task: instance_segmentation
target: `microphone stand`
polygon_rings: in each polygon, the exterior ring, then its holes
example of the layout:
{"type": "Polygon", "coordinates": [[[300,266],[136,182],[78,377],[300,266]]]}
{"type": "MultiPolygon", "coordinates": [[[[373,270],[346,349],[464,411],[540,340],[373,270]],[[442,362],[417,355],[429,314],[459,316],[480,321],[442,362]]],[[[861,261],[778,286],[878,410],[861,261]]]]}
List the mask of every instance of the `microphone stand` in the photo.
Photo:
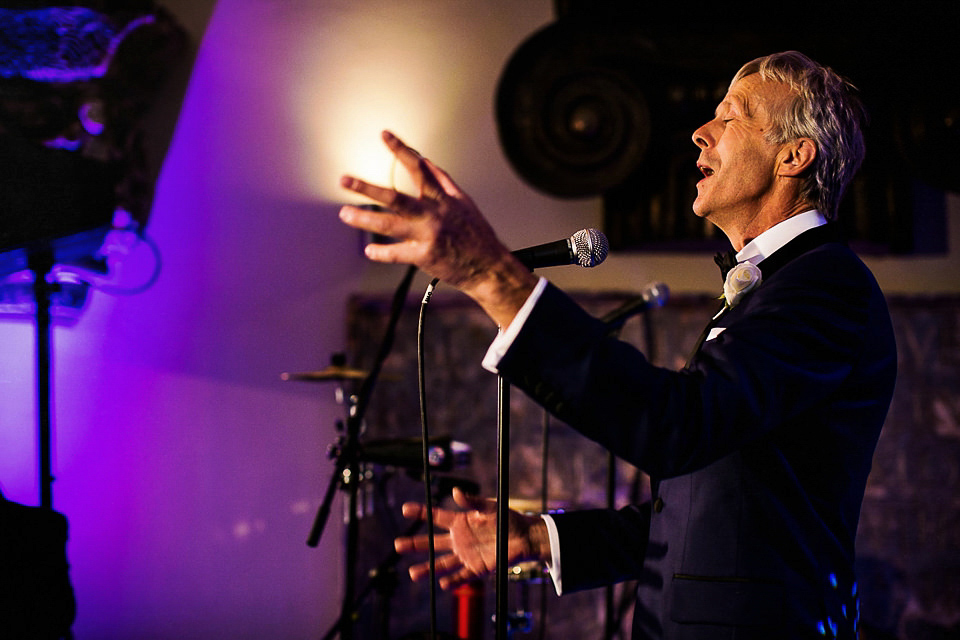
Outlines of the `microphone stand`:
{"type": "Polygon", "coordinates": [[[417,269],[411,265],[395,292],[392,302],[391,315],[373,367],[363,381],[355,404],[349,408],[344,441],[337,452],[335,469],[307,542],[308,546],[317,547],[328,517],[336,486],[340,482],[346,487],[348,494],[348,509],[346,543],[344,592],[339,629],[341,640],[353,640],[354,632],[352,623],[355,582],[355,568],[358,549],[359,522],[356,516],[357,498],[360,479],[358,454],[360,429],[373,389],[382,366],[392,347],[396,328],[412,281],[417,269]]]}
{"type": "Polygon", "coordinates": [[[508,626],[508,570],[507,565],[509,534],[509,463],[510,425],[510,392],[509,383],[498,373],[498,437],[497,444],[498,456],[497,511],[495,590],[496,604],[495,610],[496,640],[507,640],[509,631],[508,626]]]}
{"type": "MultiPolygon", "coordinates": [[[[614,636],[617,624],[615,613],[615,586],[608,584],[605,588],[605,619],[604,636],[605,640],[611,640],[614,636]]],[[[610,510],[616,510],[616,457],[613,453],[608,451],[607,456],[606,499],[606,508],[610,510]]],[[[608,324],[608,336],[618,340],[626,318],[622,318],[617,321],[608,324]]]]}
{"type": "MultiPolygon", "coordinates": [[[[601,318],[607,325],[607,336],[618,339],[625,323],[631,316],[644,311],[650,307],[645,297],[628,302],[618,309],[601,318]]],[[[604,639],[611,640],[616,634],[621,622],[615,612],[615,585],[606,585],[605,590],[605,624],[604,639]]],[[[608,451],[607,455],[606,500],[606,507],[610,510],[616,510],[617,462],[614,453],[608,451]]],[[[648,359],[653,360],[655,356],[655,348],[652,324],[647,318],[644,323],[644,340],[648,359]]],[[[653,306],[660,306],[662,302],[653,306]]]]}

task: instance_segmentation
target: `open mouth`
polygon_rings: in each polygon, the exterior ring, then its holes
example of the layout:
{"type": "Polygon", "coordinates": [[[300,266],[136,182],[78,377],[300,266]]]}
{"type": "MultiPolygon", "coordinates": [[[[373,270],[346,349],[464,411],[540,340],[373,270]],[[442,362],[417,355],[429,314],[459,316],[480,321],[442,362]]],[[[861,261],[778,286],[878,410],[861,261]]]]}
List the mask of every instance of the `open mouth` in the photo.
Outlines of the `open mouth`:
{"type": "Polygon", "coordinates": [[[697,167],[705,177],[709,177],[714,174],[714,170],[707,166],[702,164],[698,164],[697,167]]]}

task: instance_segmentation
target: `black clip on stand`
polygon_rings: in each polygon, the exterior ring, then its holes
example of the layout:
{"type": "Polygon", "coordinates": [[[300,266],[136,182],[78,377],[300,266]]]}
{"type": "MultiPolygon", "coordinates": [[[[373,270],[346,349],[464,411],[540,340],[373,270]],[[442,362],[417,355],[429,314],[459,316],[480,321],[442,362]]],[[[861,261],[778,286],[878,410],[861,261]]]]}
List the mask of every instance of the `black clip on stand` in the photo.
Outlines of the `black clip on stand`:
{"type": "Polygon", "coordinates": [[[365,412],[382,365],[392,348],[395,330],[417,268],[410,266],[394,295],[389,322],[374,365],[363,381],[355,404],[349,408],[344,439],[336,451],[334,471],[307,542],[311,548],[318,545],[328,518],[336,487],[342,483],[348,493],[348,507],[344,593],[341,615],[331,631],[335,634],[338,630],[342,640],[353,640],[353,621],[355,613],[354,593],[355,589],[355,570],[358,546],[358,524],[356,514],[359,480],[358,439],[365,412]]]}

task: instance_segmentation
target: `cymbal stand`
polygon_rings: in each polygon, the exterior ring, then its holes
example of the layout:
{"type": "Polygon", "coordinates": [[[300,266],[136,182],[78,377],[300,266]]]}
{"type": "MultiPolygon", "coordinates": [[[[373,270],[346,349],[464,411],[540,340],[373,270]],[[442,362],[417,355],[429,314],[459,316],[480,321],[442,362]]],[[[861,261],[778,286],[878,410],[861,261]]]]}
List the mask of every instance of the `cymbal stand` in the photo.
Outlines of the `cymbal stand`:
{"type": "Polygon", "coordinates": [[[346,540],[344,592],[339,627],[341,640],[353,640],[354,632],[352,621],[355,584],[355,573],[358,545],[359,522],[356,516],[359,481],[359,436],[365,413],[381,368],[392,347],[397,324],[405,303],[406,297],[417,269],[411,265],[407,270],[393,297],[390,317],[374,364],[369,373],[363,380],[354,404],[349,406],[344,434],[340,444],[335,451],[335,469],[307,542],[309,546],[316,548],[323,532],[337,484],[343,483],[348,493],[348,510],[346,540]]]}

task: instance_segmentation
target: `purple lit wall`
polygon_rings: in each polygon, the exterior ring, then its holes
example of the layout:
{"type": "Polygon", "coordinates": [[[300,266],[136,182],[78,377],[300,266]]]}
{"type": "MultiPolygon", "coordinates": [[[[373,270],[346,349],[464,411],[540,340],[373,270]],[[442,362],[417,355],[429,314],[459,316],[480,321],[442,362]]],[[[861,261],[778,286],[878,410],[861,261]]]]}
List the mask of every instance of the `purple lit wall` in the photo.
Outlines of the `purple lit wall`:
{"type": "MultiPolygon", "coordinates": [[[[333,468],[325,453],[343,409],[334,400],[332,386],[280,381],[280,372],[321,369],[345,344],[346,299],[353,292],[390,292],[402,276],[402,267],[367,264],[358,250],[360,238],[335,219],[341,198],[336,179],[345,171],[386,183],[393,176],[390,159],[378,144],[381,128],[392,128],[441,164],[474,196],[512,246],[534,245],[601,222],[597,201],[557,201],[535,193],[512,172],[499,150],[493,112],[496,81],[515,47],[553,17],[550,0],[463,2],[444,0],[336,0],[307,2],[250,0],[169,0],[165,2],[200,46],[172,143],[163,166],[147,231],[161,248],[164,268],[157,283],[143,294],[121,298],[96,291],[76,325],[54,330],[54,506],[70,519],[69,560],[78,602],[77,640],[319,638],[338,615],[343,568],[340,500],[317,550],[304,544],[333,468]]],[[[29,320],[1,319],[0,332],[0,485],[9,500],[37,504],[32,324],[29,320]]],[[[698,291],[716,280],[710,261],[675,255],[611,258],[602,273],[579,269],[550,275],[569,288],[630,290],[662,278],[676,291],[698,291]]],[[[894,259],[874,263],[885,287],[922,291],[957,291],[958,264],[955,253],[918,265],[894,259]]],[[[140,246],[125,261],[122,276],[133,283],[150,270],[149,254],[140,246]]],[[[954,196],[951,212],[954,232],[960,207],[954,196]]]]}
{"type": "MultiPolygon", "coordinates": [[[[496,153],[491,102],[496,75],[517,42],[551,17],[549,2],[519,12],[505,1],[481,10],[437,2],[266,3],[256,0],[165,2],[200,46],[170,149],[164,163],[147,231],[161,248],[164,268],[157,283],[143,294],[124,297],[95,292],[77,324],[54,328],[54,504],[70,521],[68,552],[79,608],[74,630],[79,640],[146,638],[318,638],[338,617],[343,570],[341,504],[338,498],[319,549],[305,544],[333,467],[325,451],[336,435],[333,423],[344,415],[331,386],[280,381],[280,372],[320,369],[344,346],[346,296],[362,288],[394,287],[403,269],[368,266],[358,250],[360,238],[337,221],[339,173],[352,170],[382,181],[390,178],[390,159],[379,145],[379,129],[390,126],[460,167],[483,159],[466,152],[496,153]],[[439,143],[462,129],[465,137],[459,145],[439,143]]],[[[0,485],[9,500],[38,504],[32,321],[0,319],[0,485]]],[[[150,274],[150,254],[141,244],[121,265],[121,277],[130,285],[150,274]]]]}

